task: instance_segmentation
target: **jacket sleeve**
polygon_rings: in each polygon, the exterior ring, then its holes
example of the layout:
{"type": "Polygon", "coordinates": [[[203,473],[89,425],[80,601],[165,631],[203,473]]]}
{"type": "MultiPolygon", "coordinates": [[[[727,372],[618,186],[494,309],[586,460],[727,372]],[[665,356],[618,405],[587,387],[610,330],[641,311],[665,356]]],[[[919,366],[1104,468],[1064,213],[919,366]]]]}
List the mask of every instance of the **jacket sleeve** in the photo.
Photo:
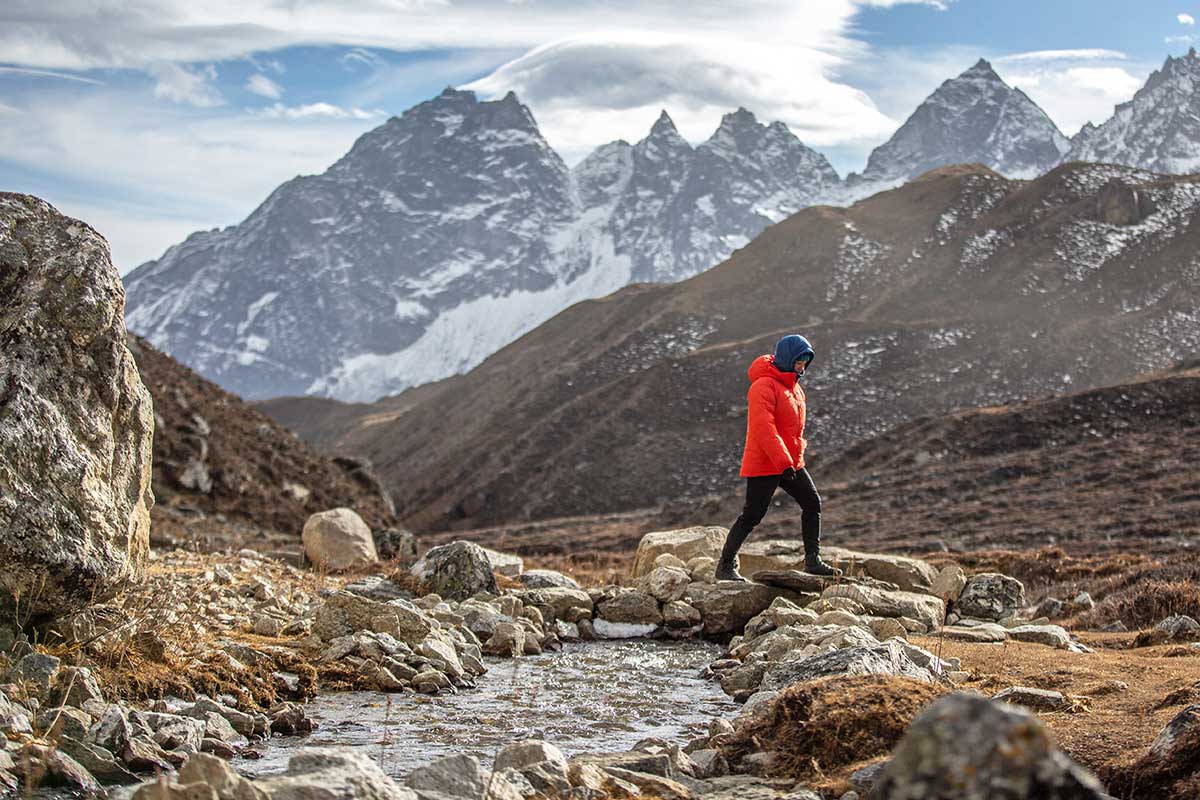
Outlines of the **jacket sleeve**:
{"type": "Polygon", "coordinates": [[[777,429],[775,405],[776,399],[769,382],[771,378],[763,378],[753,383],[748,393],[748,426],[752,441],[758,445],[776,470],[781,473],[787,468],[793,466],[793,459],[777,429]]]}

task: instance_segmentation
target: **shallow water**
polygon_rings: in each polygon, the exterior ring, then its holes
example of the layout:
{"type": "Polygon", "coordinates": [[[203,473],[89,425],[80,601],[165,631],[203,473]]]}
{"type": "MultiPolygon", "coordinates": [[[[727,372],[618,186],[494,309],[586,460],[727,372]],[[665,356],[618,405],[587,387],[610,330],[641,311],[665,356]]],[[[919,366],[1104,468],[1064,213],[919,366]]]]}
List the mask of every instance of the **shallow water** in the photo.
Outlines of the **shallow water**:
{"type": "Polygon", "coordinates": [[[335,745],[362,748],[390,775],[401,778],[416,767],[450,754],[471,753],[489,764],[500,747],[527,738],[547,739],[569,755],[585,752],[625,750],[646,737],[659,737],[680,743],[705,730],[713,716],[731,717],[737,707],[714,682],[699,677],[700,670],[720,654],[718,646],[703,642],[629,641],[566,644],[561,651],[515,659],[484,659],[489,671],[479,678],[476,688],[434,698],[410,693],[347,692],[320,696],[307,707],[321,727],[309,737],[275,737],[258,748],[265,753],[260,760],[235,759],[233,766],[247,776],[281,771],[297,748],[335,745]]]}

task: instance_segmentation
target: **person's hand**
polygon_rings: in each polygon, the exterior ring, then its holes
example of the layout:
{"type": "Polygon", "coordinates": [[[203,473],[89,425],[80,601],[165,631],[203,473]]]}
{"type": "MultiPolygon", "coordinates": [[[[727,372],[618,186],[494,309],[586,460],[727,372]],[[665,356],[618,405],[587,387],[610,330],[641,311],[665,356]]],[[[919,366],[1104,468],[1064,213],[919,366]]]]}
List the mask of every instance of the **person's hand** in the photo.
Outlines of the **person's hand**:
{"type": "Polygon", "coordinates": [[[781,477],[782,477],[783,481],[789,482],[795,480],[797,474],[794,468],[790,466],[784,470],[781,477]]]}

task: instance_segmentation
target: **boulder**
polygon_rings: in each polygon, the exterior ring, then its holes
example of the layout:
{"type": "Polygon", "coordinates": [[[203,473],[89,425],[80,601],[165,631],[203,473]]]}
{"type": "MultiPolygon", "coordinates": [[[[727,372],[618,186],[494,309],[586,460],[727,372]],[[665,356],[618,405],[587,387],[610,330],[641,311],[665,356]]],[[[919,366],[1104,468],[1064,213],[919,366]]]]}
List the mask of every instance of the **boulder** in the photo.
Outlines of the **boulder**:
{"type": "Polygon", "coordinates": [[[1069,706],[1069,702],[1060,692],[1031,687],[1014,686],[1005,689],[993,696],[994,700],[1022,706],[1035,711],[1057,711],[1069,706]]]}
{"type": "Polygon", "coordinates": [[[954,694],[940,699],[914,720],[894,751],[891,759],[879,775],[869,797],[873,800],[1082,800],[1103,800],[1106,796],[1096,778],[1059,750],[1041,722],[1027,711],[970,694],[954,694]]]}
{"type": "Polygon", "coordinates": [[[1153,212],[1153,204],[1148,195],[1114,177],[1100,189],[1096,199],[1096,220],[1107,224],[1123,226],[1137,224],[1153,212]]]}
{"type": "Polygon", "coordinates": [[[1159,733],[1147,749],[1132,763],[1117,762],[1105,768],[1104,778],[1110,792],[1120,797],[1157,798],[1172,800],[1195,797],[1195,788],[1200,785],[1200,759],[1196,758],[1200,750],[1200,705],[1190,705],[1176,714],[1159,733]]]}
{"type": "MultiPolygon", "coordinates": [[[[76,760],[60,749],[35,742],[30,742],[22,747],[13,754],[14,772],[21,776],[27,786],[46,787],[60,786],[90,794],[101,792],[101,786],[93,776],[76,760]]],[[[5,195],[0,195],[1,204],[5,195]]]]}
{"type": "Polygon", "coordinates": [[[104,239],[86,224],[64,216],[47,203],[29,195],[0,192],[0,388],[0,565],[0,627],[12,628],[19,622],[37,624],[66,615],[113,596],[124,584],[140,577],[149,549],[152,447],[154,419],[151,396],[142,383],[126,341],[123,286],[104,239]]]}
{"type": "Polygon", "coordinates": [[[662,612],[665,624],[669,627],[678,629],[689,628],[699,625],[702,621],[701,613],[693,606],[681,601],[673,601],[664,604],[662,612]]]}
{"type": "Polygon", "coordinates": [[[966,584],[967,578],[963,569],[955,564],[949,564],[941,569],[937,574],[930,588],[929,593],[948,602],[956,601],[960,596],[966,584]]]}
{"type": "Polygon", "coordinates": [[[498,770],[507,769],[515,769],[519,770],[545,762],[549,762],[556,771],[560,771],[565,779],[567,772],[567,761],[561,750],[553,745],[541,740],[530,739],[508,745],[502,749],[495,759],[494,768],[498,770]]]}
{"type": "Polygon", "coordinates": [[[763,676],[760,688],[764,691],[779,690],[796,683],[833,675],[884,674],[905,676],[932,683],[942,680],[928,669],[914,661],[905,643],[900,640],[893,639],[886,642],[867,645],[856,645],[794,661],[784,661],[770,664],[763,676]]]}
{"type": "Polygon", "coordinates": [[[264,792],[271,800],[315,800],[319,798],[353,798],[357,800],[417,800],[417,795],[412,791],[398,785],[381,770],[368,754],[347,748],[305,748],[290,758],[287,769],[283,774],[260,777],[253,785],[264,792]]]}
{"type": "Polygon", "coordinates": [[[461,754],[442,758],[412,771],[405,781],[407,787],[423,797],[450,798],[461,798],[465,800],[482,800],[489,788],[493,789],[492,797],[496,796],[493,787],[488,786],[488,775],[481,767],[478,759],[471,755],[461,754]]]}
{"type": "Polygon", "coordinates": [[[402,563],[409,563],[417,559],[417,542],[413,533],[403,528],[383,528],[372,531],[372,537],[378,557],[388,561],[396,560],[402,563]]]}
{"type": "Polygon", "coordinates": [[[378,562],[379,558],[371,530],[356,512],[348,508],[337,508],[310,515],[303,528],[302,539],[305,555],[310,563],[319,569],[337,572],[378,562]]]}
{"type": "Polygon", "coordinates": [[[907,618],[919,621],[929,629],[933,629],[941,625],[945,615],[945,605],[940,598],[927,594],[903,591],[891,591],[855,583],[844,583],[830,586],[822,593],[822,599],[846,598],[858,603],[871,615],[886,617],[907,618]]]}
{"type": "Polygon", "coordinates": [[[577,622],[580,617],[573,617],[576,612],[571,609],[583,609],[590,618],[593,608],[593,602],[588,592],[578,589],[559,587],[552,587],[544,589],[527,589],[508,595],[519,599],[526,605],[550,608],[555,618],[561,618],[571,622],[577,622]]]}
{"type": "Polygon", "coordinates": [[[982,573],[969,577],[955,606],[956,611],[964,616],[987,620],[999,620],[1011,616],[1026,604],[1024,587],[1019,580],[996,573],[982,573]]]}
{"type": "Polygon", "coordinates": [[[385,603],[372,600],[344,591],[338,591],[329,596],[317,611],[313,622],[312,633],[326,642],[362,631],[388,634],[397,640],[412,646],[424,640],[432,628],[431,621],[410,602],[400,599],[389,601],[385,603]]]}
{"type": "Polygon", "coordinates": [[[1021,625],[1006,629],[1009,638],[1017,641],[1038,643],[1059,649],[1066,649],[1071,643],[1070,634],[1063,628],[1057,625],[1021,625]]]}
{"type": "Polygon", "coordinates": [[[561,588],[580,589],[578,582],[573,578],[563,573],[554,570],[544,569],[531,569],[520,574],[517,578],[526,588],[535,589],[544,589],[556,587],[561,588]]]}
{"type": "Polygon", "coordinates": [[[660,625],[663,620],[657,600],[648,594],[634,589],[622,589],[610,599],[600,602],[597,607],[597,617],[612,623],[627,623],[637,625],[660,625]]]}
{"type": "Polygon", "coordinates": [[[701,556],[717,559],[723,546],[727,532],[727,528],[716,526],[698,526],[689,528],[653,532],[645,534],[640,541],[636,552],[632,573],[633,578],[639,577],[654,569],[655,561],[660,554],[669,553],[685,562],[701,556]]]}
{"type": "Polygon", "coordinates": [[[969,627],[963,626],[945,626],[940,630],[939,635],[951,640],[979,643],[1000,643],[1006,641],[1008,637],[1008,629],[996,624],[984,624],[969,627]]]}
{"type": "Polygon", "coordinates": [[[463,601],[480,592],[487,592],[493,595],[500,594],[493,572],[492,562],[484,548],[472,542],[457,541],[432,548],[410,568],[411,574],[423,583],[427,591],[436,593],[445,599],[463,601]]]}
{"type": "Polygon", "coordinates": [[[660,602],[665,603],[680,600],[691,580],[689,575],[685,569],[667,566],[661,566],[656,568],[639,580],[639,587],[660,602]]]}
{"type": "Polygon", "coordinates": [[[704,630],[707,635],[716,636],[741,633],[749,621],[771,606],[772,602],[779,597],[795,598],[795,594],[787,590],[749,582],[741,583],[725,581],[710,586],[693,584],[685,595],[687,602],[700,610],[704,623],[704,630]]]}
{"type": "Polygon", "coordinates": [[[1156,625],[1156,630],[1165,634],[1168,640],[1185,640],[1195,638],[1200,634],[1200,626],[1195,619],[1187,615],[1175,614],[1163,619],[1156,625]]]}

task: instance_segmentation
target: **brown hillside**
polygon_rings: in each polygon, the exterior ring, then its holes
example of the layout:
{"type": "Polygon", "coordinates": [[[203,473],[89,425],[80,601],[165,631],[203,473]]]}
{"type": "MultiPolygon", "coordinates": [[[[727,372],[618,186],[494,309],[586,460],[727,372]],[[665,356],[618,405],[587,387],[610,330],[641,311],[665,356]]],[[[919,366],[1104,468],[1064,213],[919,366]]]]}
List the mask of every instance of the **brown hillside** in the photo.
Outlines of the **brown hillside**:
{"type": "Polygon", "coordinates": [[[461,528],[688,503],[688,498],[739,492],[737,470],[744,433],[745,368],[783,334],[799,330],[813,339],[819,353],[808,385],[813,459],[835,455],[853,443],[915,418],[1123,381],[1200,351],[1199,183],[1104,165],[1068,164],[1032,182],[1010,181],[978,165],[945,168],[847,208],[811,207],[770,228],[718,267],[677,285],[632,285],[604,299],[577,304],[499,352],[467,375],[444,381],[422,402],[409,402],[404,394],[342,417],[327,447],[370,457],[392,490],[402,519],[421,531],[461,528]],[[1103,211],[1125,198],[1144,215],[1133,225],[1108,224],[1103,211]]]}
{"type": "MultiPolygon", "coordinates": [[[[982,408],[917,419],[853,445],[834,458],[818,459],[810,466],[824,499],[825,542],[859,549],[904,552],[948,551],[975,554],[992,549],[1029,552],[1052,545],[1073,558],[1126,554],[1133,557],[1191,555],[1200,541],[1200,366],[1196,365],[1112,386],[1006,406],[982,408]]],[[[691,524],[731,524],[741,506],[740,486],[731,489],[698,502],[672,501],[659,507],[621,514],[515,523],[434,537],[464,536],[529,553],[571,553],[581,549],[623,551],[633,547],[645,531],[691,524]]],[[[753,538],[798,538],[799,511],[781,492],[753,538]]],[[[1004,563],[1004,571],[1019,569],[1041,586],[1069,578],[1052,559],[1045,575],[1031,573],[1037,565],[1004,563]]]]}
{"type": "Polygon", "coordinates": [[[157,544],[188,543],[206,547],[255,545],[265,539],[295,544],[309,514],[341,505],[353,508],[374,528],[396,524],[389,500],[371,482],[371,476],[349,463],[342,467],[269,418],[149,345],[145,340],[130,334],[128,341],[143,381],[154,397],[155,419],[153,489],[157,500],[152,512],[152,537],[157,544]],[[196,524],[207,517],[210,524],[196,524]]]}

